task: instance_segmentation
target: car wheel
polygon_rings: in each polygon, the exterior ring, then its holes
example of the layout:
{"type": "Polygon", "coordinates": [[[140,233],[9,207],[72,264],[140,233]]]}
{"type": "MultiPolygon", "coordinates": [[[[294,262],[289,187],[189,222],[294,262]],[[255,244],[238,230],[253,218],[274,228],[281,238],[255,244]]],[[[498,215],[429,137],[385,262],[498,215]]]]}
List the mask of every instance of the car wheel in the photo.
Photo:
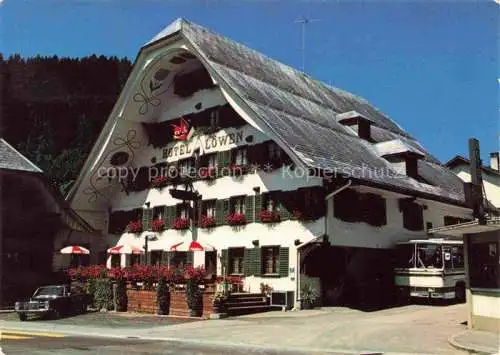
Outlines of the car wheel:
{"type": "Polygon", "coordinates": [[[27,319],[27,315],[24,313],[19,313],[18,316],[19,316],[19,320],[22,321],[26,321],[27,319]]]}
{"type": "Polygon", "coordinates": [[[466,298],[465,289],[465,285],[462,283],[460,283],[455,286],[455,301],[459,303],[461,303],[465,302],[466,298]]]}
{"type": "Polygon", "coordinates": [[[51,318],[54,319],[59,319],[60,317],[60,312],[56,309],[52,311],[51,314],[51,318]]]}

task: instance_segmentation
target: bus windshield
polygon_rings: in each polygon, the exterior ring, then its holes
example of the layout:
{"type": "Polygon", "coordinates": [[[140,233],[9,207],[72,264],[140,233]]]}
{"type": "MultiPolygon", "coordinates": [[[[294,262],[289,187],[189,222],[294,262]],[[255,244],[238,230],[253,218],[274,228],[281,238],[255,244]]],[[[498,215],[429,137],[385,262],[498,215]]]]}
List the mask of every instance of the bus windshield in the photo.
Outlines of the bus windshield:
{"type": "Polygon", "coordinates": [[[435,244],[430,244],[418,243],[416,249],[416,268],[434,268],[441,269],[443,266],[442,254],[442,250],[441,245],[435,244]]]}
{"type": "Polygon", "coordinates": [[[413,244],[401,244],[396,246],[396,268],[414,268],[415,266],[414,259],[415,261],[414,255],[415,245],[413,244]]]}

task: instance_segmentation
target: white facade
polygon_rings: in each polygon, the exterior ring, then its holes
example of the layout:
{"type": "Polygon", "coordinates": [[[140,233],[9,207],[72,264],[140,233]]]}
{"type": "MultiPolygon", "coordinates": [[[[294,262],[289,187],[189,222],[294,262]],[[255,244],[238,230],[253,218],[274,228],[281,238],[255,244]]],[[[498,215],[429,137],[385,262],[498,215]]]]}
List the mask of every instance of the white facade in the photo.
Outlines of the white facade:
{"type": "MultiPolygon", "coordinates": [[[[484,189],[485,197],[488,200],[497,208],[500,208],[500,173],[496,173],[488,171],[484,169],[482,171],[482,177],[484,189]]],[[[459,165],[450,168],[465,182],[471,182],[470,169],[468,165],[459,165]]]]}

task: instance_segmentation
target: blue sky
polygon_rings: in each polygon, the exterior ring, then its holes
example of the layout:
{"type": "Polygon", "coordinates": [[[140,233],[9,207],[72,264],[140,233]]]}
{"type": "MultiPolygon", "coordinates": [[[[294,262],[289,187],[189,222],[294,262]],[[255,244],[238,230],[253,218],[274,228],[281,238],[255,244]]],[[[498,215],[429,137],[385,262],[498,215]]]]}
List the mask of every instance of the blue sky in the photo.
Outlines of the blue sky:
{"type": "Polygon", "coordinates": [[[293,22],[303,16],[321,20],[309,25],[306,34],[306,72],[318,79],[361,96],[388,115],[415,137],[433,154],[444,162],[457,154],[468,156],[467,139],[472,136],[479,139],[484,163],[489,163],[489,153],[499,149],[499,49],[498,45],[499,7],[493,0],[475,1],[418,1],[388,0],[384,1],[260,0],[73,0],[4,0],[0,8],[0,51],[6,56],[16,52],[26,57],[35,55],[82,56],[93,54],[114,55],[134,59],[140,47],[176,18],[182,17],[214,30],[300,70],[302,63],[300,45],[301,27],[293,22]]]}

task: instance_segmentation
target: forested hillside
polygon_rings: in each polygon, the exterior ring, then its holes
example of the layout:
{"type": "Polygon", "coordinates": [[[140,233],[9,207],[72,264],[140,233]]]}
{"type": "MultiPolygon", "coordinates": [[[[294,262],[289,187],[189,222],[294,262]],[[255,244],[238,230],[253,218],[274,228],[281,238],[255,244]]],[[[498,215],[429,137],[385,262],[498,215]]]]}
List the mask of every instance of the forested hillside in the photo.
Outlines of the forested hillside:
{"type": "Polygon", "coordinates": [[[76,177],[114,104],[131,70],[131,62],[124,58],[97,56],[78,58],[41,57],[25,58],[15,55],[5,59],[0,55],[0,124],[1,136],[41,168],[58,188],[65,193],[76,177]]]}

